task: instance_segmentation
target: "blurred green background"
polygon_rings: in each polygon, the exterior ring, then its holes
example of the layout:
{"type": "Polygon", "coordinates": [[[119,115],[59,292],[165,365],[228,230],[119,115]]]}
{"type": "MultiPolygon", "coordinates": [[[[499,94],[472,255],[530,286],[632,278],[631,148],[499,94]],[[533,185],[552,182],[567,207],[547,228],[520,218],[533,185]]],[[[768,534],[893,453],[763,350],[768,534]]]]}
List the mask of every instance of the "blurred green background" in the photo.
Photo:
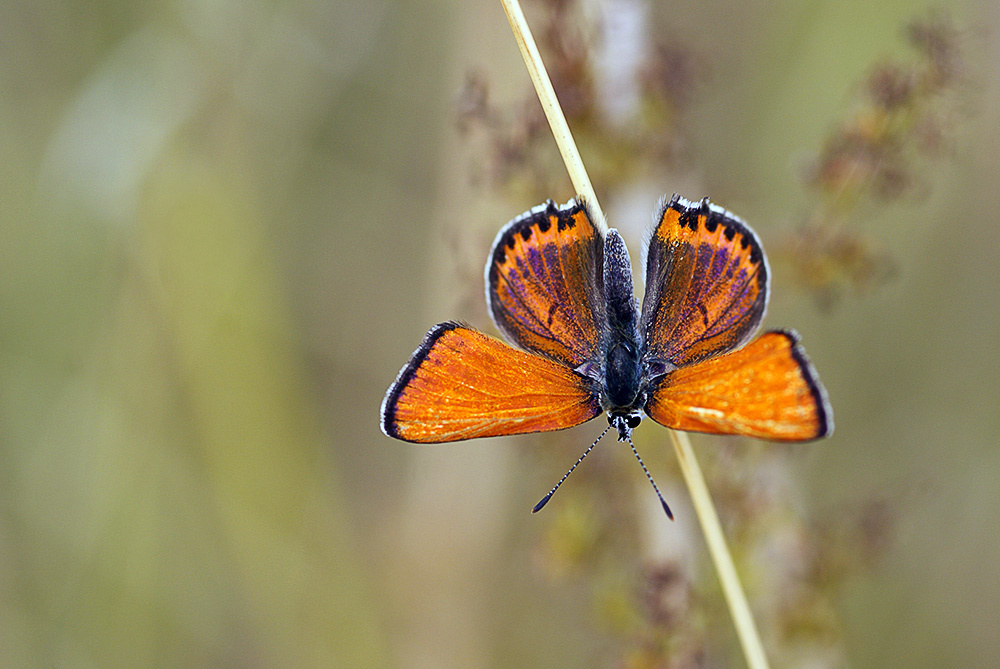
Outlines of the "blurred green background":
{"type": "MultiPolygon", "coordinates": [[[[477,157],[455,129],[454,101],[470,68],[486,71],[495,100],[521,99],[528,81],[499,3],[190,0],[66,2],[0,2],[0,665],[15,666],[597,666],[616,663],[615,641],[602,631],[578,582],[546,579],[537,566],[536,542],[551,520],[526,513],[597,433],[596,423],[570,431],[571,448],[539,463],[529,437],[417,448],[382,436],[376,419],[383,392],[431,324],[456,317],[493,332],[481,303],[481,266],[497,228],[537,202],[506,198],[469,180],[477,157]]],[[[1000,418],[998,285],[1000,137],[1000,4],[982,0],[946,6],[964,27],[970,73],[950,155],[920,174],[922,192],[893,207],[857,211],[856,228],[891,251],[898,270],[891,283],[822,312],[777,264],[768,327],[796,327],[831,394],[838,430],[829,441],[781,450],[792,460],[798,513],[840,508],[874,492],[893,500],[899,518],[885,555],[838,590],[831,604],[838,626],[834,666],[997,666],[1000,662],[1000,418]]],[[[852,104],[853,87],[879,57],[901,52],[900,27],[926,6],[911,2],[684,2],[655,5],[711,72],[687,112],[688,162],[637,180],[641,208],[598,181],[596,190],[637,257],[642,231],[659,193],[706,196],[749,219],[769,248],[808,200],[795,168],[852,104]]],[[[642,427],[645,456],[679,515],[658,541],[683,542],[705,559],[682,484],[666,472],[674,455],[650,421],[642,427]]],[[[562,202],[574,195],[566,183],[550,196],[562,202]]],[[[605,444],[608,459],[626,455],[605,444]]]]}

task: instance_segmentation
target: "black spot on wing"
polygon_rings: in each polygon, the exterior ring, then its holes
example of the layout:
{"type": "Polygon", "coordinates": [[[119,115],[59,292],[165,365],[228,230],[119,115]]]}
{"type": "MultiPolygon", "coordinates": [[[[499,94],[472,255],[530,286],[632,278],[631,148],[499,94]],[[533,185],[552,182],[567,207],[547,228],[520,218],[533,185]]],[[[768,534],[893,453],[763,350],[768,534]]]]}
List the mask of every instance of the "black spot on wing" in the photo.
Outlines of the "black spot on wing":
{"type": "Polygon", "coordinates": [[[554,316],[559,306],[558,304],[554,303],[549,306],[548,311],[546,324],[550,331],[554,320],[554,316]]]}
{"type": "Polygon", "coordinates": [[[698,302],[697,307],[701,315],[704,327],[707,332],[709,328],[709,321],[707,308],[705,306],[702,302],[698,302]]]}
{"type": "Polygon", "coordinates": [[[698,216],[705,216],[705,228],[710,232],[714,232],[719,225],[723,226],[723,234],[726,240],[732,242],[738,234],[740,238],[739,243],[742,250],[749,252],[750,261],[759,267],[757,278],[759,285],[764,286],[767,280],[767,272],[764,265],[764,254],[758,242],[755,234],[744,222],[725,210],[711,204],[707,197],[695,204],[690,204],[675,193],[666,207],[678,212],[679,225],[697,231],[698,216]]]}
{"type": "MultiPolygon", "coordinates": [[[[573,201],[560,208],[552,200],[548,200],[543,207],[538,207],[525,213],[509,222],[501,232],[492,252],[491,261],[494,268],[498,265],[503,265],[506,259],[506,250],[515,248],[516,238],[519,234],[524,241],[530,240],[535,228],[544,233],[550,230],[552,224],[551,217],[557,217],[557,230],[561,232],[575,227],[574,215],[583,209],[583,206],[573,201]]],[[[494,276],[492,267],[489,275],[494,276]]]]}

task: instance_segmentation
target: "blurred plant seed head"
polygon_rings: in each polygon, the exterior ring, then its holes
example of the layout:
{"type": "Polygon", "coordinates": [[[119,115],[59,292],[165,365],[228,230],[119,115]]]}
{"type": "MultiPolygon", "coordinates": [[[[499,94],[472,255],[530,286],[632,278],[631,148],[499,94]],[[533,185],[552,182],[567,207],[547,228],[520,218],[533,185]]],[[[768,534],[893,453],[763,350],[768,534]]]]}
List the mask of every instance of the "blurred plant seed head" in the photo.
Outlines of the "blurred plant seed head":
{"type": "Polygon", "coordinates": [[[801,174],[813,200],[812,207],[801,216],[799,226],[778,245],[775,257],[792,267],[798,287],[811,294],[821,310],[829,311],[846,293],[863,296],[896,276],[896,264],[891,254],[854,225],[863,206],[866,220],[896,201],[927,194],[932,185],[923,175],[932,165],[948,157],[952,139],[960,130],[965,91],[963,32],[944,12],[933,11],[908,23],[903,34],[914,55],[907,59],[881,59],[858,86],[857,99],[846,117],[835,123],[820,152],[801,174]]]}

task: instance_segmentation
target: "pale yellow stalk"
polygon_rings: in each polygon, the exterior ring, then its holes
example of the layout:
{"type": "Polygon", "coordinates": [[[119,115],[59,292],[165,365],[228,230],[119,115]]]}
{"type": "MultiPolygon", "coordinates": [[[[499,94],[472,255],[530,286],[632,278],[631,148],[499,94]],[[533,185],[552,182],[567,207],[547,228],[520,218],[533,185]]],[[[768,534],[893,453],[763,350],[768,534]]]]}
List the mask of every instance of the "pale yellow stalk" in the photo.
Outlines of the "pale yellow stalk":
{"type": "MultiPolygon", "coordinates": [[[[754,620],[728,548],[707,486],[686,433],[670,431],[680,467],[687,485],[728,605],[749,667],[753,669],[767,669],[768,663],[754,620]]],[[[587,202],[598,226],[606,230],[606,220],[567,123],[523,13],[517,0],[501,0],[540,101],[575,189],[587,202]]]]}

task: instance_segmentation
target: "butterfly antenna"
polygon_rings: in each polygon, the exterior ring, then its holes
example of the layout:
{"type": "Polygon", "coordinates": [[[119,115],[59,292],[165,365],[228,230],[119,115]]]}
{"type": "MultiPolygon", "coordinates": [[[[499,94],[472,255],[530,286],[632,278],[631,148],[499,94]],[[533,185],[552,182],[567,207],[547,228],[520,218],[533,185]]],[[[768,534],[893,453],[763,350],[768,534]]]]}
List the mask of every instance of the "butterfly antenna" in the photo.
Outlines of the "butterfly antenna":
{"type": "Polygon", "coordinates": [[[633,453],[637,459],[645,474],[655,491],[667,516],[672,520],[674,519],[673,515],[669,507],[636,449],[630,435],[628,441],[631,447],[633,453]]]}
{"type": "Polygon", "coordinates": [[[532,513],[536,513],[542,509],[548,502],[556,491],[569,476],[607,433],[611,428],[610,424],[586,450],[579,458],[576,462],[558,482],[532,509],[532,513]]]}

